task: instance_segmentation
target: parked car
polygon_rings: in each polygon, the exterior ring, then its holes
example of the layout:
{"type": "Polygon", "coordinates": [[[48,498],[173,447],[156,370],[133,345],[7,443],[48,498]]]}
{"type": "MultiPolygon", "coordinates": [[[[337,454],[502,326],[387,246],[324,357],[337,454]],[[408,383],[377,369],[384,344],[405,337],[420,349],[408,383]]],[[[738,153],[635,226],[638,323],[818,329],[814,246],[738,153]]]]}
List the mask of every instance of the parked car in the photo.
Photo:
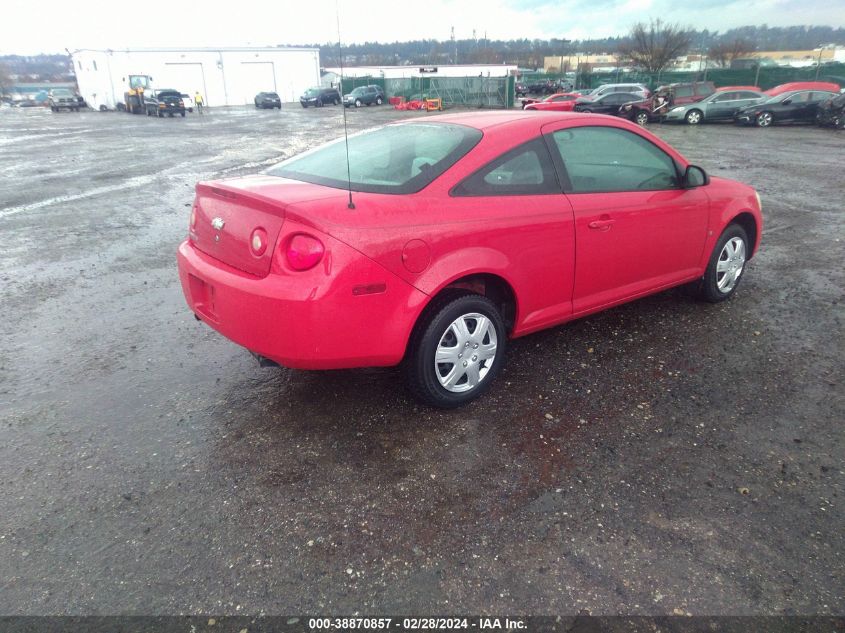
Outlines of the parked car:
{"type": "Polygon", "coordinates": [[[635,83],[617,83],[613,84],[604,84],[584,94],[584,96],[594,99],[609,93],[634,93],[638,94],[640,100],[649,97],[651,93],[647,87],[643,84],[635,83]]]}
{"type": "Polygon", "coordinates": [[[309,88],[299,99],[303,109],[310,106],[321,107],[327,104],[337,105],[341,103],[342,98],[339,91],[334,88],[326,88],[316,87],[314,88],[309,88]]]}
{"type": "Polygon", "coordinates": [[[280,97],[276,92],[259,92],[254,99],[255,108],[260,109],[274,109],[276,108],[281,109],[282,105],[280,97]]]}
{"type": "Polygon", "coordinates": [[[363,105],[380,105],[386,100],[383,89],[377,85],[369,85],[353,89],[351,93],[343,96],[343,103],[345,107],[349,107],[353,106],[357,108],[363,105]]]}
{"type": "Polygon", "coordinates": [[[678,106],[698,102],[711,95],[716,92],[715,83],[708,81],[690,82],[669,84],[659,87],[655,92],[658,94],[664,94],[672,106],[678,106]]]}
{"type": "MultiPolygon", "coordinates": [[[[447,408],[463,405],[488,389],[504,363],[507,341],[677,285],[695,283],[703,299],[717,303],[733,296],[760,241],[762,221],[759,197],[750,186],[708,175],[659,138],[629,122],[613,117],[510,111],[443,115],[379,127],[288,159],[259,176],[198,183],[186,239],[178,248],[178,268],[184,294],[192,313],[214,329],[267,361],[294,368],[320,369],[402,365],[412,392],[429,405],[447,408]]],[[[522,348],[542,364],[550,349],[522,348]]]]}
{"type": "Polygon", "coordinates": [[[845,129],[845,93],[832,97],[821,103],[818,107],[816,118],[816,124],[827,127],[832,127],[836,129],[845,129]]]}
{"type": "Polygon", "coordinates": [[[571,111],[575,105],[575,101],[582,95],[571,93],[557,93],[541,100],[527,99],[523,101],[523,109],[532,111],[541,110],[564,111],[571,111]]]}
{"type": "Polygon", "coordinates": [[[187,112],[193,113],[193,105],[194,101],[192,97],[185,93],[181,93],[181,97],[184,105],[187,112]]]}
{"type": "Polygon", "coordinates": [[[620,107],[624,104],[628,103],[642,101],[641,93],[608,92],[595,98],[581,97],[575,100],[573,107],[573,111],[580,112],[618,115],[620,107]]]}
{"type": "Polygon", "coordinates": [[[816,90],[799,90],[776,95],[763,102],[740,109],[734,117],[734,121],[739,124],[754,125],[761,127],[768,127],[776,123],[814,123],[819,105],[838,93],[816,90]]]}
{"type": "Polygon", "coordinates": [[[760,91],[744,90],[718,91],[698,102],[685,105],[677,105],[669,109],[665,116],[665,121],[678,122],[684,122],[693,125],[707,121],[732,120],[739,109],[764,102],[768,97],[760,91]]]}
{"type": "Polygon", "coordinates": [[[529,94],[544,95],[549,95],[554,94],[557,90],[555,83],[549,79],[544,81],[536,81],[527,85],[526,87],[529,94]]]}
{"type": "Polygon", "coordinates": [[[789,92],[793,92],[799,90],[814,90],[832,92],[836,93],[840,91],[840,85],[832,82],[806,81],[802,82],[790,82],[776,86],[763,92],[770,96],[775,96],[789,92]]]}
{"type": "Polygon", "coordinates": [[[518,82],[515,85],[515,95],[517,98],[526,96],[528,93],[528,87],[524,83],[518,82]]]}
{"type": "Polygon", "coordinates": [[[160,89],[152,92],[145,93],[144,98],[145,109],[147,116],[154,116],[163,117],[166,115],[172,117],[177,114],[184,117],[186,112],[185,105],[180,92],[172,89],[160,89]]]}
{"type": "Polygon", "coordinates": [[[662,120],[666,113],[669,107],[669,101],[662,95],[654,94],[646,99],[625,104],[619,107],[617,115],[632,121],[640,125],[644,125],[649,122],[662,120]]]}
{"type": "Polygon", "coordinates": [[[47,100],[48,104],[53,112],[57,112],[63,109],[70,111],[74,111],[78,112],[80,109],[80,105],[76,95],[71,90],[63,88],[56,88],[49,91],[47,100]]]}

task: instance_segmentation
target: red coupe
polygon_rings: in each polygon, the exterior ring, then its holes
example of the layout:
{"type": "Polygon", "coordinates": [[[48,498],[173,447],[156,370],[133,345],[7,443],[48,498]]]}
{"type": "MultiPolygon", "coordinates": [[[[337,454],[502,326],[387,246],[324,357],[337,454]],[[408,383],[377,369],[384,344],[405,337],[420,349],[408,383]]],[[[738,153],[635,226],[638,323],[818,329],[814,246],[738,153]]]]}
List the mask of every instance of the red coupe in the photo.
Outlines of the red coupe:
{"type": "Polygon", "coordinates": [[[572,111],[576,100],[583,97],[580,93],[558,93],[539,101],[533,100],[524,100],[523,105],[523,109],[532,111],[539,110],[564,111],[572,111]]]}
{"type": "Polygon", "coordinates": [[[759,197],[750,186],[708,175],[658,138],[628,121],[598,114],[509,112],[459,113],[393,124],[348,137],[348,148],[339,140],[289,159],[258,176],[198,183],[187,238],[178,248],[178,266],[185,298],[197,318],[263,359],[294,368],[323,369],[403,364],[412,393],[431,405],[447,408],[464,404],[488,388],[503,364],[507,341],[677,285],[696,282],[704,299],[715,302],[731,297],[760,242],[762,223],[759,197]]]}

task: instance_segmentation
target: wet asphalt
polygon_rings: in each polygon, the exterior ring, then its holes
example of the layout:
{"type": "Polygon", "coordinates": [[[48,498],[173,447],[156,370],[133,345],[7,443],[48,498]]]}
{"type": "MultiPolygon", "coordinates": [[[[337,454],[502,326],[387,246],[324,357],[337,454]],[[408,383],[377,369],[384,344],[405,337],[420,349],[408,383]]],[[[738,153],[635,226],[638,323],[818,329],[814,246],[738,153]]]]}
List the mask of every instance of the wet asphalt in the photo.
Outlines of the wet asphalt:
{"type": "MultiPolygon", "coordinates": [[[[339,108],[281,110],[228,109],[173,119],[90,112],[53,114],[41,109],[0,109],[0,614],[280,614],[303,613],[415,614],[485,612],[520,614],[845,614],[845,468],[843,374],[843,174],[845,133],[800,126],[760,130],[722,125],[650,128],[713,174],[749,182],[762,194],[766,224],[762,245],[733,300],[719,305],[700,304],[680,288],[515,341],[491,394],[458,411],[442,412],[419,406],[406,395],[396,369],[314,372],[259,368],[250,355],[194,319],[181,296],[174,251],[185,235],[193,186],[198,179],[253,173],[293,153],[341,134],[339,108]]],[[[383,107],[348,112],[353,130],[409,116],[383,107]]]]}

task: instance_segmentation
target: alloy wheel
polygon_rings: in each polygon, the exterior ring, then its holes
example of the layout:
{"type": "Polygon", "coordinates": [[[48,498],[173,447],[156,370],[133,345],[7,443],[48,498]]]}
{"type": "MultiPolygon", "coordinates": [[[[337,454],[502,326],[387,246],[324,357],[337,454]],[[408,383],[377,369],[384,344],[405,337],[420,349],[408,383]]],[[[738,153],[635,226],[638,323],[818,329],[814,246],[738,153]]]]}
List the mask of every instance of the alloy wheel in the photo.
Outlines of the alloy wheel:
{"type": "Polygon", "coordinates": [[[700,123],[702,118],[701,113],[696,110],[693,110],[688,113],[686,117],[687,123],[692,125],[696,125],[700,123]]]}
{"type": "Polygon", "coordinates": [[[441,336],[435,352],[434,364],[435,374],[441,386],[448,391],[455,393],[467,392],[477,387],[486,377],[495,361],[498,347],[496,329],[492,321],[481,313],[467,313],[454,320],[446,329],[441,336]]]}
{"type": "Polygon", "coordinates": [[[756,122],[759,127],[769,127],[772,123],[772,114],[768,112],[763,112],[757,116],[756,122]]]}
{"type": "Polygon", "coordinates": [[[738,281],[742,273],[746,260],[746,250],[745,241],[739,237],[734,237],[726,242],[719,256],[716,266],[716,284],[719,291],[724,294],[730,293],[738,281]]]}
{"type": "Polygon", "coordinates": [[[649,115],[644,112],[642,112],[636,115],[636,122],[640,125],[646,125],[648,121],[648,116],[649,115]]]}

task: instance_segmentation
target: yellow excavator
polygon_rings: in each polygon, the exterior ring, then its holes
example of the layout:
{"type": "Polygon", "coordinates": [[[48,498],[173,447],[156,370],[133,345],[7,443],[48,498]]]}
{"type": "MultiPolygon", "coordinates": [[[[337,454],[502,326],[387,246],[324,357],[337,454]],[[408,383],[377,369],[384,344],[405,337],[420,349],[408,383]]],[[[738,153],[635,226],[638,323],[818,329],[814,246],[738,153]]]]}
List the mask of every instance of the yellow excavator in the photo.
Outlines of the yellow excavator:
{"type": "Polygon", "coordinates": [[[134,114],[141,114],[145,113],[145,91],[152,91],[152,77],[145,75],[128,75],[128,89],[124,93],[124,107],[127,112],[134,114]]]}

